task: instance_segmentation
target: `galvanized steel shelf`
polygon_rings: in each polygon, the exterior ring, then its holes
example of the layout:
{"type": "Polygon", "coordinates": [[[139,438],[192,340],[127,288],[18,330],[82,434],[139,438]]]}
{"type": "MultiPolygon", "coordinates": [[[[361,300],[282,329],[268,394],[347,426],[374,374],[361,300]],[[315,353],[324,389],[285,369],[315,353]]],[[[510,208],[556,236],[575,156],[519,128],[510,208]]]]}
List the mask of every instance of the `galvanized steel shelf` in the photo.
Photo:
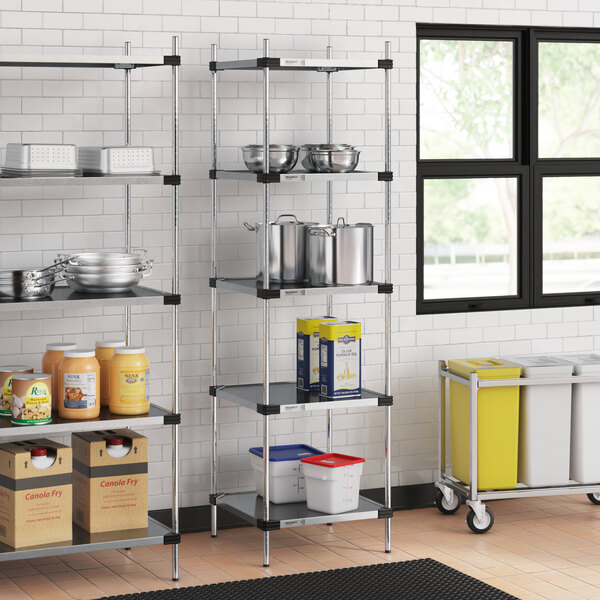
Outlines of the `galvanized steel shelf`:
{"type": "Polygon", "coordinates": [[[334,409],[386,406],[391,405],[393,401],[391,397],[368,390],[363,388],[360,396],[354,397],[333,399],[324,397],[316,392],[309,392],[298,389],[295,382],[279,382],[270,384],[270,405],[263,404],[264,390],[262,384],[249,384],[222,386],[217,387],[215,391],[216,397],[248,408],[262,414],[275,414],[295,412],[310,412],[334,409]]]}
{"type": "Polygon", "coordinates": [[[79,553],[154,545],[162,545],[166,543],[176,544],[179,538],[173,536],[170,529],[150,517],[148,517],[148,529],[129,530],[90,534],[73,523],[73,540],[40,546],[28,547],[16,549],[0,543],[0,562],[28,559],[34,559],[49,556],[59,556],[79,553]]]}
{"type": "MultiPolygon", "coordinates": [[[[262,58],[217,62],[216,44],[211,45],[211,120],[212,162],[209,174],[211,182],[211,265],[209,283],[211,289],[212,357],[210,382],[212,439],[211,444],[211,535],[217,536],[217,505],[233,512],[263,529],[263,566],[270,566],[270,529],[371,518],[385,518],[385,551],[391,552],[391,461],[390,457],[391,421],[391,256],[391,89],[390,70],[392,66],[390,41],[385,43],[385,58],[378,60],[333,60],[331,46],[327,47],[327,57],[316,59],[292,58],[274,58],[269,56],[269,40],[264,39],[262,58]],[[232,180],[262,183],[263,199],[262,223],[271,223],[270,184],[285,182],[326,182],[327,215],[325,222],[333,223],[333,182],[338,181],[384,181],[385,282],[366,285],[318,287],[308,283],[284,284],[254,278],[220,278],[217,273],[217,186],[219,180],[232,180]],[[327,143],[333,142],[333,72],[362,69],[384,69],[385,128],[385,171],[357,171],[349,173],[311,173],[300,170],[282,174],[270,173],[267,160],[262,173],[239,170],[219,170],[217,156],[217,72],[229,70],[258,70],[263,74],[263,148],[270,147],[270,77],[272,71],[311,71],[325,73],[327,85],[327,143]],[[272,300],[288,296],[327,295],[327,314],[332,314],[333,294],[383,293],[385,302],[385,394],[378,394],[365,389],[359,398],[328,400],[314,394],[298,391],[295,383],[272,383],[270,360],[270,304],[272,300]],[[327,451],[333,451],[333,408],[380,406],[385,410],[384,469],[385,502],[383,506],[361,497],[358,511],[336,515],[327,515],[306,510],[306,504],[278,505],[270,503],[269,476],[270,416],[281,413],[327,411],[327,451]],[[263,318],[263,380],[260,384],[219,386],[217,379],[218,338],[217,331],[217,293],[220,289],[256,296],[262,300],[263,318]],[[265,502],[254,493],[218,494],[217,477],[217,399],[227,400],[263,414],[263,461],[265,502]]],[[[263,265],[269,262],[269,227],[265,227],[262,250],[263,265]]]]}
{"type": "Polygon", "coordinates": [[[331,515],[308,509],[306,503],[270,504],[270,521],[266,524],[263,519],[264,510],[262,497],[253,492],[238,492],[219,495],[216,500],[217,506],[223,508],[265,531],[283,528],[344,522],[369,519],[387,518],[388,512],[383,505],[360,495],[358,508],[352,511],[331,515]]]}
{"type": "Polygon", "coordinates": [[[178,415],[174,415],[169,411],[155,405],[151,404],[148,414],[125,416],[110,413],[108,407],[102,407],[99,418],[82,420],[64,419],[60,417],[56,413],[52,415],[52,422],[43,426],[35,425],[25,426],[13,425],[10,418],[0,418],[0,440],[9,439],[28,439],[75,432],[140,427],[169,424],[171,420],[179,421],[178,415]]]}
{"type": "Polygon", "coordinates": [[[131,328],[130,305],[170,305],[172,309],[172,353],[173,367],[171,412],[153,405],[147,415],[119,417],[102,408],[100,418],[92,420],[68,421],[53,415],[53,423],[39,427],[13,427],[8,419],[0,420],[0,439],[11,439],[122,427],[157,425],[170,425],[172,433],[172,527],[168,528],[150,518],[147,530],[112,532],[91,535],[74,525],[72,541],[33,548],[15,549],[0,544],[0,561],[157,544],[172,544],[172,579],[179,579],[179,405],[179,237],[179,64],[179,38],[175,35],[172,39],[172,55],[160,56],[132,56],[130,43],[126,42],[124,55],[12,55],[0,54],[0,67],[114,68],[123,71],[125,86],[125,146],[131,145],[131,70],[142,67],[171,66],[172,77],[172,174],[137,174],[106,176],[60,177],[0,177],[0,186],[52,186],[123,185],[125,189],[125,248],[131,251],[131,185],[162,183],[172,188],[172,276],[171,293],[140,287],[126,294],[79,294],[64,286],[57,286],[49,298],[32,301],[0,299],[0,311],[27,311],[76,307],[125,306],[125,339],[129,344],[131,328]]]}
{"type": "Polygon", "coordinates": [[[179,297],[170,293],[139,286],[129,292],[118,294],[86,294],[75,292],[66,286],[57,286],[49,297],[32,300],[9,298],[0,298],[0,311],[29,311],[62,309],[87,305],[100,306],[154,305],[179,304],[179,297]]]}
{"type": "Polygon", "coordinates": [[[491,500],[578,494],[586,494],[600,502],[600,484],[581,484],[573,480],[565,485],[533,487],[518,483],[516,488],[496,490],[478,490],[478,452],[472,449],[478,448],[478,427],[474,424],[478,423],[478,389],[501,387],[600,383],[600,376],[594,376],[528,377],[509,379],[495,379],[481,380],[475,371],[467,378],[451,372],[444,361],[440,361],[438,368],[440,387],[440,438],[438,479],[435,485],[438,490],[436,504],[444,514],[451,514],[457,511],[463,501],[471,508],[467,521],[472,531],[482,534],[490,530],[493,524],[493,515],[490,509],[484,505],[484,501],[491,500]],[[446,472],[446,379],[469,388],[469,412],[470,420],[469,429],[470,483],[466,484],[446,472]]]}
{"type": "MultiPolygon", "coordinates": [[[[269,288],[269,297],[274,298],[289,296],[298,296],[332,294],[388,293],[392,289],[381,282],[373,282],[369,284],[354,285],[314,286],[308,282],[289,283],[271,282],[269,288]]],[[[255,278],[218,278],[214,281],[216,288],[260,297],[264,295],[262,280],[255,278]]]]}

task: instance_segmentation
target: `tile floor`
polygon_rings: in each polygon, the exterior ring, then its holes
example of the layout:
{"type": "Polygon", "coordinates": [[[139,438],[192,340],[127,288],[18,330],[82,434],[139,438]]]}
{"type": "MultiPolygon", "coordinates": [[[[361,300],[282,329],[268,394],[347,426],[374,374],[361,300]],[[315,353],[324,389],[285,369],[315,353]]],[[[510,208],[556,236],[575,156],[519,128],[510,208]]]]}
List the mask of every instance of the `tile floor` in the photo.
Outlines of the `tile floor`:
{"type": "Polygon", "coordinates": [[[180,551],[181,580],[177,583],[171,581],[170,546],[145,547],[128,551],[109,551],[0,564],[0,600],[53,600],[94,599],[109,595],[285,574],[424,557],[430,557],[506,591],[523,600],[555,600],[600,599],[600,506],[593,506],[584,495],[490,502],[496,518],[494,528],[485,535],[471,535],[464,521],[467,510],[465,506],[454,516],[444,516],[434,509],[397,512],[393,519],[392,554],[383,553],[383,521],[364,521],[328,526],[315,526],[277,531],[272,533],[272,566],[262,569],[262,534],[253,527],[223,531],[215,541],[206,533],[184,535],[180,551]]]}

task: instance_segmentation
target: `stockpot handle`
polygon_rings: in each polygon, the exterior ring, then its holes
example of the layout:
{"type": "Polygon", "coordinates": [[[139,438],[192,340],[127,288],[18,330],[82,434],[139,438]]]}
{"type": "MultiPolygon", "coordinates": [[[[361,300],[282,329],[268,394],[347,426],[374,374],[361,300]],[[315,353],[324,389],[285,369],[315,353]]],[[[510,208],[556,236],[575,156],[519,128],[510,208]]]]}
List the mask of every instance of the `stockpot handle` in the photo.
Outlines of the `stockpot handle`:
{"type": "Polygon", "coordinates": [[[324,236],[331,237],[335,237],[335,232],[333,228],[329,227],[312,227],[308,229],[309,235],[315,237],[321,236],[326,237],[324,236]]]}
{"type": "Polygon", "coordinates": [[[282,214],[277,217],[277,219],[271,224],[278,224],[279,220],[284,217],[288,217],[294,219],[294,220],[297,225],[301,225],[302,223],[297,219],[296,215],[292,214],[282,214]]]}
{"type": "Polygon", "coordinates": [[[346,223],[344,217],[338,217],[336,224],[336,227],[340,227],[340,220],[342,224],[341,227],[346,227],[346,223]]]}

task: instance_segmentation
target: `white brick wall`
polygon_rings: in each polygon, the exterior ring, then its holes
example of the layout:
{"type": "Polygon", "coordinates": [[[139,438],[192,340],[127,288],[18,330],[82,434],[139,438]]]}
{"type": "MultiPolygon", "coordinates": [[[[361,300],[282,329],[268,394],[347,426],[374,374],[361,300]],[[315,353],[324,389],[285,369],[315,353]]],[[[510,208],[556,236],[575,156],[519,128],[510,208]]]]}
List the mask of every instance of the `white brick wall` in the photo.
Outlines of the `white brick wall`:
{"type": "MultiPolygon", "coordinates": [[[[437,413],[435,361],[455,356],[600,349],[599,307],[457,315],[415,316],[415,22],[592,26],[600,22],[598,3],[592,0],[355,0],[295,2],[208,0],[5,0],[0,5],[3,52],[119,53],[129,40],[134,54],[170,53],[170,35],[181,34],[181,70],[182,272],[181,357],[183,422],[181,452],[183,505],[206,504],[209,489],[210,405],[207,393],[210,369],[209,220],[210,105],[208,64],[211,41],[219,44],[219,59],[261,55],[262,37],[270,37],[273,56],[321,56],[329,43],[337,56],[382,57],[384,40],[391,39],[396,68],[392,75],[393,113],[393,279],[397,290],[393,298],[393,485],[433,481],[437,460],[437,413]]],[[[0,69],[0,147],[11,141],[40,141],[86,144],[122,144],[123,86],[120,71],[0,69]]],[[[123,244],[123,189],[76,186],[0,189],[0,266],[48,264],[59,249],[118,248],[123,244]]],[[[99,336],[115,337],[123,327],[122,310],[93,308],[67,312],[7,312],[0,317],[1,355],[6,361],[39,363],[45,342],[68,339],[89,347],[99,336]]],[[[362,146],[364,167],[382,167],[382,73],[334,74],[335,138],[362,146]]],[[[226,293],[220,294],[219,365],[221,383],[259,381],[262,311],[254,299],[226,293]]],[[[298,143],[324,138],[324,76],[317,74],[273,73],[273,142],[298,143]]],[[[226,73],[219,77],[219,161],[224,168],[240,165],[239,145],[260,141],[261,81],[255,73],[226,73]]],[[[260,221],[260,186],[220,183],[220,275],[245,275],[254,271],[254,236],[239,227],[244,220],[260,221]]],[[[154,145],[159,166],[170,169],[170,72],[162,67],[133,73],[133,143],[154,145]]],[[[147,247],[157,264],[150,282],[167,290],[170,284],[170,190],[157,186],[134,187],[134,245],[147,247]]],[[[221,402],[219,417],[221,490],[252,487],[247,448],[262,443],[259,416],[221,402]]],[[[366,456],[364,487],[382,486],[383,423],[381,410],[351,411],[336,416],[334,439],[338,450],[366,456]]],[[[153,308],[133,310],[134,342],[147,345],[153,368],[152,393],[155,403],[170,406],[170,311],[153,308]]],[[[336,315],[364,320],[364,384],[382,389],[383,303],[372,297],[336,297],[336,315]]],[[[273,306],[273,373],[276,380],[294,379],[294,322],[296,315],[323,314],[324,298],[274,301],[273,306]]],[[[335,215],[382,224],[383,197],[381,184],[335,185],[335,215]]],[[[325,187],[320,184],[277,185],[273,203],[275,213],[294,211],[301,217],[324,221],[325,187]]],[[[167,507],[170,501],[170,430],[159,427],[151,431],[151,508],[167,507]]],[[[279,418],[273,421],[274,442],[325,444],[325,415],[279,418]]],[[[382,274],[382,227],[376,232],[376,271],[382,274]]]]}

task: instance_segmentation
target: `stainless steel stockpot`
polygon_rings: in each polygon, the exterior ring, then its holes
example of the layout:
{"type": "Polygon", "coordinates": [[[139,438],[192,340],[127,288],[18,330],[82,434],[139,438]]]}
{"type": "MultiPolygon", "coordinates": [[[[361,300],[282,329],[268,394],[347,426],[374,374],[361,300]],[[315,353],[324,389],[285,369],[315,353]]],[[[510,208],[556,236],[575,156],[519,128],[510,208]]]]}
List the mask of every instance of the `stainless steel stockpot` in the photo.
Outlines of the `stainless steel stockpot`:
{"type": "MultiPolygon", "coordinates": [[[[269,280],[284,282],[297,282],[305,280],[307,276],[306,262],[308,229],[317,223],[299,221],[294,214],[283,214],[270,224],[269,280]]],[[[264,228],[262,222],[251,225],[244,221],[244,225],[248,230],[257,232],[256,240],[257,272],[258,279],[263,277],[264,228]]]]}
{"type": "Polygon", "coordinates": [[[319,225],[314,227],[310,227],[308,231],[309,235],[308,258],[308,277],[312,285],[335,285],[336,281],[335,272],[335,228],[330,225],[319,225]]]}

